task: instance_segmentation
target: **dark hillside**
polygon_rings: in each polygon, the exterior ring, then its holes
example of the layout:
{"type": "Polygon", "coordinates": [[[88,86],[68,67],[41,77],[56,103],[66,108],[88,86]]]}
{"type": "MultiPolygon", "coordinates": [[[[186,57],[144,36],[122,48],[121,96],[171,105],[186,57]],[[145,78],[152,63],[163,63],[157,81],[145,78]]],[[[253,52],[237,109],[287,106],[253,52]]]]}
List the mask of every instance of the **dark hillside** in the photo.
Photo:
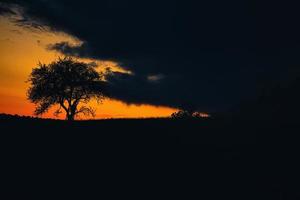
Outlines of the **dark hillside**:
{"type": "Polygon", "coordinates": [[[1,129],[4,130],[3,135],[9,135],[14,134],[28,137],[32,136],[45,137],[57,137],[62,138],[64,137],[75,136],[92,139],[93,138],[99,142],[125,144],[171,144],[195,144],[227,146],[231,146],[234,144],[255,144],[255,137],[250,137],[246,131],[240,135],[238,128],[232,124],[232,120],[218,119],[177,119],[161,118],[139,119],[121,119],[101,120],[79,121],[69,122],[61,120],[45,119],[7,115],[0,115],[1,125],[1,129]]]}
{"type": "Polygon", "coordinates": [[[245,118],[222,118],[199,120],[137,119],[101,120],[67,122],[65,121],[1,115],[1,139],[6,165],[6,171],[9,176],[7,184],[16,184],[12,181],[23,177],[18,184],[26,190],[33,187],[43,189],[35,182],[49,180],[48,184],[53,183],[62,188],[63,184],[54,180],[67,176],[71,181],[77,173],[84,169],[89,175],[94,176],[95,171],[102,177],[100,182],[105,183],[104,189],[111,184],[116,184],[111,180],[119,180],[119,187],[123,188],[127,195],[136,194],[137,189],[144,198],[150,194],[156,196],[158,191],[174,195],[192,196],[196,195],[200,198],[216,199],[220,198],[243,199],[295,199],[299,197],[299,184],[294,182],[300,178],[299,172],[299,149],[297,144],[299,140],[296,130],[291,128],[285,130],[279,129],[284,124],[274,124],[273,128],[270,123],[264,124],[255,119],[249,120],[245,118]],[[130,185],[127,180],[136,182],[130,185]],[[38,176],[43,173],[43,177],[38,176]]]}

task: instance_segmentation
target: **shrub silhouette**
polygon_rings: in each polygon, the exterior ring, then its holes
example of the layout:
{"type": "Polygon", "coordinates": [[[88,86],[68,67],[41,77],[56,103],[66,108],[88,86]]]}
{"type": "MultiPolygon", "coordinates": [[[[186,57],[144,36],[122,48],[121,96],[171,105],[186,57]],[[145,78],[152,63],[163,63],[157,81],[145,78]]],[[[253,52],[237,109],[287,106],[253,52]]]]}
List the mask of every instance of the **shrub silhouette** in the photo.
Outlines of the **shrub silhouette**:
{"type": "Polygon", "coordinates": [[[33,69],[29,77],[28,81],[31,85],[28,90],[27,97],[32,103],[36,104],[35,115],[41,115],[47,112],[49,108],[55,105],[59,105],[59,107],[54,114],[56,115],[60,114],[62,109],[66,112],[66,120],[73,121],[75,116],[81,113],[85,115],[95,115],[95,110],[92,108],[84,105],[80,107],[78,105],[81,103],[86,104],[93,98],[100,102],[104,97],[103,93],[104,87],[104,81],[102,81],[102,75],[96,71],[94,65],[76,61],[70,57],[64,57],[66,58],[61,58],[47,65],[45,64],[39,63],[37,67],[33,69]]]}
{"type": "Polygon", "coordinates": [[[180,110],[171,114],[171,118],[178,119],[187,119],[192,118],[192,114],[189,112],[185,110],[180,110]]]}
{"type": "Polygon", "coordinates": [[[188,119],[205,118],[210,116],[210,115],[203,113],[195,111],[181,110],[178,111],[171,114],[171,118],[176,119],[188,119]]]}

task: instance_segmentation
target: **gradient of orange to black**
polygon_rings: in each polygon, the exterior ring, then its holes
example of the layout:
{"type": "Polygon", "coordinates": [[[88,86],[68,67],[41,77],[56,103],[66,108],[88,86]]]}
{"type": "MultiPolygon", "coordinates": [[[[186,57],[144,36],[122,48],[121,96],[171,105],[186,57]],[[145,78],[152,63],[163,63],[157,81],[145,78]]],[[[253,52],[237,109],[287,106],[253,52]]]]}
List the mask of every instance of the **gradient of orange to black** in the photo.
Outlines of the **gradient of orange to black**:
{"type": "MultiPolygon", "coordinates": [[[[69,35],[61,32],[60,33],[56,33],[49,31],[39,31],[21,27],[14,24],[8,17],[0,16],[0,39],[1,43],[0,48],[0,113],[14,114],[32,116],[34,109],[34,105],[30,103],[26,98],[26,91],[29,85],[26,81],[33,67],[36,67],[38,62],[49,63],[60,57],[64,56],[63,54],[47,50],[47,45],[57,42],[68,41],[72,44],[74,44],[81,42],[69,35]]],[[[160,117],[167,117],[177,109],[167,107],[146,105],[130,105],[114,100],[106,99],[101,105],[94,102],[89,103],[97,109],[96,118],[127,118],[160,117]]],[[[97,61],[99,71],[109,66],[114,71],[127,72],[111,61],[84,59],[80,59],[86,62],[97,61]]],[[[43,115],[43,117],[57,118],[53,114],[54,109],[43,115]]],[[[60,115],[59,118],[64,118],[64,115],[60,115]]]]}
{"type": "MultiPolygon", "coordinates": [[[[49,0],[3,0],[0,4],[0,97],[0,112],[25,115],[32,115],[33,105],[26,100],[27,78],[32,69],[38,62],[49,63],[60,56],[73,56],[86,62],[97,61],[100,71],[109,66],[114,71],[107,79],[110,86],[111,99],[106,99],[102,105],[93,104],[97,109],[97,118],[124,117],[158,117],[167,116],[179,109],[213,113],[238,110],[243,103],[257,100],[262,91],[269,86],[293,81],[299,75],[300,58],[299,37],[300,31],[297,25],[300,17],[297,5],[270,1],[261,2],[249,0],[242,1],[238,0],[223,1],[219,0],[207,1],[154,0],[150,1],[131,0],[127,1],[117,0],[87,1],[49,0]]],[[[50,111],[45,117],[53,117],[50,111]]]]}
{"type": "MultiPolygon", "coordinates": [[[[55,199],[62,196],[54,191],[65,192],[66,198],[73,194],[89,200],[94,190],[98,197],[117,197],[112,199],[161,197],[182,199],[245,200],[300,200],[300,145],[300,25],[300,1],[285,0],[70,0],[0,0],[0,140],[1,186],[11,186],[11,195],[22,190],[43,199],[55,199]],[[92,89],[103,89],[111,97],[99,105],[94,101],[90,102],[91,106],[97,109],[96,119],[109,118],[148,118],[141,119],[84,120],[72,122],[79,96],[85,99],[85,95],[68,95],[67,121],[5,115],[1,113],[33,116],[34,106],[26,98],[26,91],[29,86],[27,78],[38,62],[48,64],[62,56],[71,56],[80,61],[97,63],[99,72],[110,66],[111,73],[105,73],[105,84],[91,84],[92,89]],[[167,117],[171,118],[150,118],[146,117],[167,117]]],[[[39,92],[46,88],[73,93],[73,82],[68,90],[63,83],[55,84],[56,75],[73,73],[61,82],[70,83],[69,77],[77,77],[76,70],[59,70],[53,66],[54,76],[48,74],[46,70],[36,73],[38,78],[33,81],[42,83],[30,97],[41,100],[39,92]],[[47,80],[38,77],[46,73],[47,80]]],[[[51,92],[47,97],[53,97],[63,106],[62,98],[51,92]]],[[[92,82],[79,79],[84,92],[89,91],[84,85],[92,82]]],[[[53,102],[52,98],[39,107],[41,111],[53,102]]],[[[0,199],[32,199],[25,196],[2,198],[0,193],[0,199]]],[[[55,118],[53,108],[43,117],[55,118]]],[[[61,113],[60,120],[67,115],[61,113]]],[[[3,192],[10,191],[2,187],[3,192]]]]}

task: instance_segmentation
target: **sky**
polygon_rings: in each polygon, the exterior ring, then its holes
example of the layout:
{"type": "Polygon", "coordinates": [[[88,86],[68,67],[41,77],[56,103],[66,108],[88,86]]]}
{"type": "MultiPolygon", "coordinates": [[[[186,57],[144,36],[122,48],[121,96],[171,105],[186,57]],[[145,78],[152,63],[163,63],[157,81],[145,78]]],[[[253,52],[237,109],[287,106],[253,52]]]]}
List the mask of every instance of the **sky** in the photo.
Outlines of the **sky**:
{"type": "Polygon", "coordinates": [[[223,112],[238,108],[243,103],[257,99],[262,91],[271,85],[294,80],[299,75],[300,32],[298,24],[300,16],[297,3],[291,1],[219,0],[206,1],[180,0],[154,0],[150,1],[132,0],[125,1],[121,0],[78,1],[60,0],[3,0],[0,5],[1,23],[1,93],[1,110],[10,109],[17,109],[17,103],[9,108],[8,103],[19,102],[18,106],[29,112],[29,105],[24,107],[26,86],[24,80],[38,61],[49,62],[59,55],[73,56],[86,61],[102,61],[100,65],[109,65],[113,67],[113,73],[106,77],[112,99],[99,106],[99,114],[117,116],[166,116],[178,109],[189,109],[204,112],[223,112]]]}
{"type": "MultiPolygon", "coordinates": [[[[56,42],[67,41],[73,44],[78,43],[77,39],[69,35],[62,33],[57,34],[50,31],[43,31],[33,30],[15,25],[10,19],[4,16],[0,16],[0,73],[0,113],[15,114],[29,116],[33,116],[34,105],[27,100],[26,93],[29,85],[26,81],[33,67],[36,67],[38,62],[49,63],[61,56],[65,56],[61,53],[47,50],[47,45],[56,42]]],[[[90,103],[92,107],[96,108],[96,118],[129,118],[152,117],[165,117],[176,111],[176,109],[168,107],[145,105],[128,105],[118,100],[106,99],[101,104],[97,104],[94,100],[90,103]]],[[[106,61],[86,59],[81,59],[82,61],[89,62],[93,61],[97,62],[99,71],[109,66],[114,71],[126,72],[126,71],[118,67],[117,63],[110,61],[106,61]]],[[[65,117],[62,113],[59,117],[53,115],[55,107],[41,117],[48,118],[59,118],[63,119],[65,117]]],[[[81,119],[85,119],[87,118],[81,115],[81,119]]]]}

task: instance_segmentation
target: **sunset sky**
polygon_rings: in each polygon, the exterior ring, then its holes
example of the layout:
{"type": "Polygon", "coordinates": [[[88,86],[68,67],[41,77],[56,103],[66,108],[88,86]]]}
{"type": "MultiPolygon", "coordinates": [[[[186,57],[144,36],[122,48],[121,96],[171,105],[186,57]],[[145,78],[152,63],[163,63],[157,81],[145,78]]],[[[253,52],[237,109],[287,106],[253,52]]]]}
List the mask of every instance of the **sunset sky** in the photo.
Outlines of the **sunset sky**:
{"type": "MultiPolygon", "coordinates": [[[[67,41],[73,44],[81,42],[69,35],[61,32],[41,31],[18,26],[11,21],[8,17],[0,16],[0,102],[0,113],[16,114],[20,115],[33,116],[34,105],[27,100],[26,95],[26,91],[29,85],[26,81],[33,67],[36,67],[38,62],[49,63],[54,60],[63,55],[57,52],[47,50],[47,45],[63,41],[67,41]]],[[[145,105],[126,104],[116,100],[105,99],[102,104],[98,104],[95,102],[91,102],[91,105],[97,110],[96,114],[96,118],[125,118],[148,117],[161,117],[170,116],[176,109],[168,107],[145,105]]],[[[98,69],[100,70],[106,67],[110,67],[115,71],[125,71],[118,67],[117,63],[110,61],[101,60],[81,59],[86,62],[96,61],[99,65],[98,69]]],[[[42,116],[45,117],[56,118],[53,114],[53,110],[42,116]]],[[[62,113],[59,118],[63,118],[65,117],[62,113]]]]}
{"type": "MultiPolygon", "coordinates": [[[[293,81],[300,64],[299,32],[298,25],[299,12],[296,6],[286,7],[277,2],[258,2],[251,0],[217,0],[211,1],[153,0],[149,1],[133,0],[87,0],[83,1],[57,0],[1,0],[0,5],[0,112],[25,115],[31,115],[35,106],[26,101],[27,77],[39,61],[47,64],[62,56],[71,56],[86,62],[97,62],[99,71],[111,66],[113,72],[106,80],[109,86],[111,99],[106,101],[101,105],[92,104],[97,108],[97,118],[110,117],[149,117],[168,116],[178,109],[212,113],[236,110],[245,103],[257,99],[268,86],[278,84],[282,81],[293,81]]],[[[52,117],[51,112],[44,117],[52,117]]]]}

